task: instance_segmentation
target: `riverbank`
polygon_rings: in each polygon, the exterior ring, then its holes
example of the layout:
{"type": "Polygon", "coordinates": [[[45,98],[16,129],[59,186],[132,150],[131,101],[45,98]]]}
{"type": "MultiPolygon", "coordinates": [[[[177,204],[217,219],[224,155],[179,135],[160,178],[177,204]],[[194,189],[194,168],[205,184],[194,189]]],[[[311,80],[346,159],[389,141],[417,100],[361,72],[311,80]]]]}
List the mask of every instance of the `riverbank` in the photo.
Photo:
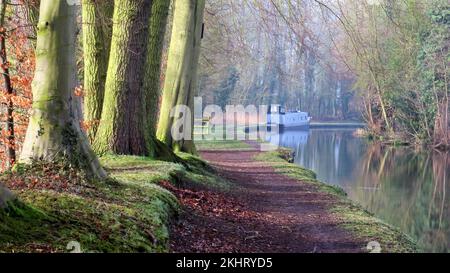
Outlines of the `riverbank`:
{"type": "Polygon", "coordinates": [[[311,121],[309,128],[323,128],[327,129],[342,128],[365,128],[367,124],[360,122],[327,122],[313,121],[312,123],[311,121]]]}
{"type": "Polygon", "coordinates": [[[224,149],[218,143],[214,149],[201,150],[201,156],[213,166],[219,175],[230,181],[233,186],[229,191],[219,191],[208,189],[176,193],[185,208],[179,223],[173,227],[173,235],[171,243],[173,252],[356,252],[367,252],[368,243],[374,244],[379,243],[382,252],[416,252],[416,247],[412,240],[397,229],[384,223],[347,199],[343,191],[315,180],[315,174],[288,162],[282,158],[289,154],[284,150],[273,152],[260,152],[255,142],[242,148],[242,144],[234,144],[241,147],[230,150],[224,149]]]}
{"type": "Polygon", "coordinates": [[[80,250],[86,252],[367,252],[367,244],[372,241],[378,241],[383,252],[414,252],[415,247],[411,240],[395,229],[383,223],[349,201],[340,190],[316,181],[313,173],[285,161],[286,151],[260,152],[255,143],[229,141],[197,143],[201,155],[209,164],[193,156],[182,154],[183,164],[169,163],[140,157],[116,156],[105,157],[100,160],[110,174],[111,179],[107,181],[87,183],[75,170],[44,166],[34,166],[30,169],[0,175],[0,181],[15,193],[21,202],[11,203],[9,209],[0,211],[0,252],[64,252],[80,250]],[[76,249],[78,243],[81,249],[76,249]]]}

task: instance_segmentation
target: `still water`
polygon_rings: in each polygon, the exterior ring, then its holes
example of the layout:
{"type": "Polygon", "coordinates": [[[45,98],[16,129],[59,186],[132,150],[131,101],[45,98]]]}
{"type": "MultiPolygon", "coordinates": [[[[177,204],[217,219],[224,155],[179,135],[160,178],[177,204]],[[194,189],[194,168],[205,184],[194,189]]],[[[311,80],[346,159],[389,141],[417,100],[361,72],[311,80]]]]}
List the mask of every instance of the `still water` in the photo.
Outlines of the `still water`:
{"type": "Polygon", "coordinates": [[[450,252],[450,154],[434,151],[427,151],[417,152],[410,148],[404,147],[397,148],[391,147],[384,147],[353,136],[354,129],[314,129],[307,131],[285,131],[279,137],[280,145],[291,148],[296,152],[295,163],[301,166],[315,171],[319,180],[341,187],[348,193],[349,197],[386,222],[398,227],[417,241],[421,249],[426,252],[450,252]]]}

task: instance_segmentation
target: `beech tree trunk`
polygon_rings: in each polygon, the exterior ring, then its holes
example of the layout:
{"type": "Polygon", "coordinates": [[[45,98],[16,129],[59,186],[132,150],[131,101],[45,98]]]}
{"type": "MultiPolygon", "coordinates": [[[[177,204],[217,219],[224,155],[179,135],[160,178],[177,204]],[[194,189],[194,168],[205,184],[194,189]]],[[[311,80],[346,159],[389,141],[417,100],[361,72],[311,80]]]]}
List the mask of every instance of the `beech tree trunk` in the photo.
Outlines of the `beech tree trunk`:
{"type": "Polygon", "coordinates": [[[4,87],[4,91],[6,94],[7,101],[6,126],[7,137],[5,145],[6,149],[7,161],[7,167],[10,168],[15,164],[16,158],[15,140],[14,123],[14,107],[13,102],[11,97],[14,93],[10,75],[6,47],[6,38],[5,19],[7,3],[6,0],[0,0],[0,62],[1,70],[3,77],[4,87]]]}
{"type": "Polygon", "coordinates": [[[169,51],[168,62],[159,121],[157,135],[159,139],[175,151],[181,151],[191,153],[195,153],[195,148],[192,138],[179,141],[174,141],[171,132],[175,119],[171,114],[171,110],[182,105],[188,106],[191,110],[191,126],[193,126],[193,100],[197,86],[197,70],[200,51],[200,44],[202,32],[203,16],[205,5],[205,0],[186,0],[184,1],[175,1],[173,26],[172,35],[169,51]]]}
{"type": "Polygon", "coordinates": [[[36,67],[32,86],[33,96],[32,111],[20,160],[23,163],[30,163],[34,160],[52,162],[63,160],[84,170],[90,176],[94,178],[103,178],[107,175],[99,163],[97,157],[90,148],[87,138],[80,128],[79,111],[79,99],[75,98],[74,91],[77,85],[76,46],[76,5],[69,5],[67,0],[42,0],[40,6],[40,14],[37,29],[36,67]]]}
{"type": "Polygon", "coordinates": [[[36,30],[39,14],[39,12],[40,0],[24,0],[21,2],[22,6],[22,11],[25,18],[28,24],[27,29],[29,29],[30,33],[30,39],[35,40],[36,38],[37,32],[37,28],[36,30]]]}
{"type": "Polygon", "coordinates": [[[152,16],[150,22],[150,32],[148,42],[147,60],[144,87],[146,94],[147,109],[148,115],[148,122],[150,125],[150,134],[154,137],[156,133],[156,128],[158,121],[159,106],[161,85],[161,65],[163,52],[164,40],[170,4],[171,0],[153,0],[152,11],[152,16]]]}
{"type": "Polygon", "coordinates": [[[94,0],[83,0],[82,4],[83,32],[84,70],[84,120],[88,126],[87,134],[91,142],[94,140],[95,136],[101,116],[105,89],[105,81],[106,81],[112,29],[112,16],[114,8],[114,0],[108,0],[98,1],[94,0]]]}
{"type": "Polygon", "coordinates": [[[152,0],[122,0],[116,1],[113,19],[113,30],[105,94],[101,119],[93,146],[97,153],[102,154],[106,153],[155,156],[154,145],[149,133],[150,127],[148,120],[146,108],[146,96],[143,88],[147,55],[147,46],[152,4],[152,0]]]}

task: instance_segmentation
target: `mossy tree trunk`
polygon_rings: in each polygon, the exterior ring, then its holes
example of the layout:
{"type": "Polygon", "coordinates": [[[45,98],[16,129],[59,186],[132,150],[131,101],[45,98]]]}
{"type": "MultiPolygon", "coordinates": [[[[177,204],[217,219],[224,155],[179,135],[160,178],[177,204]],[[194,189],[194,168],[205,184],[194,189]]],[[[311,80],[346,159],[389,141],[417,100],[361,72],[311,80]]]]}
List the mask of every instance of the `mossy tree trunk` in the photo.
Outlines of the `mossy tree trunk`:
{"type": "Polygon", "coordinates": [[[147,57],[147,46],[152,4],[152,0],[122,0],[115,3],[113,22],[113,30],[106,86],[102,114],[99,126],[93,146],[97,153],[107,153],[155,156],[154,144],[148,133],[150,126],[148,120],[145,101],[146,97],[143,87],[145,74],[145,68],[147,57]]]}
{"type": "MultiPolygon", "coordinates": [[[[195,148],[192,138],[179,141],[174,141],[171,133],[175,118],[170,116],[172,110],[178,106],[183,105],[190,107],[192,116],[194,112],[193,101],[197,86],[197,70],[200,51],[200,45],[205,4],[205,0],[187,0],[185,1],[175,1],[173,29],[169,51],[168,61],[158,128],[157,133],[158,138],[167,145],[176,151],[182,151],[190,153],[195,153],[195,148]]],[[[191,117],[191,126],[193,126],[193,117],[191,117]]]]}
{"type": "Polygon", "coordinates": [[[171,0],[153,0],[152,11],[152,16],[150,22],[150,30],[148,42],[146,72],[144,85],[144,89],[146,93],[146,99],[147,105],[146,109],[148,114],[148,122],[150,125],[150,133],[153,138],[156,133],[156,128],[158,120],[159,106],[161,83],[161,66],[166,28],[170,4],[171,0]]]}
{"type": "Polygon", "coordinates": [[[144,85],[143,89],[145,94],[147,121],[149,125],[147,133],[152,149],[153,157],[169,161],[177,162],[179,159],[168,146],[163,143],[156,138],[156,130],[158,122],[159,106],[161,95],[161,69],[164,45],[164,40],[167,26],[167,22],[171,0],[153,0],[152,9],[152,14],[150,20],[150,27],[147,45],[147,59],[145,67],[145,72],[144,85]]]}
{"type": "Polygon", "coordinates": [[[107,75],[108,62],[112,30],[112,16],[114,8],[114,0],[105,0],[101,1],[91,0],[83,0],[82,5],[82,14],[83,22],[82,26],[83,40],[84,64],[84,120],[88,126],[87,134],[90,140],[93,141],[100,121],[105,89],[105,83],[107,75]]]}
{"type": "Polygon", "coordinates": [[[81,130],[78,118],[79,100],[75,98],[74,91],[77,84],[76,47],[76,5],[69,5],[67,0],[42,0],[40,4],[40,14],[37,29],[36,68],[32,86],[33,96],[32,111],[20,160],[23,163],[30,163],[35,160],[51,162],[63,160],[74,166],[81,168],[92,178],[103,178],[107,175],[102,168],[96,156],[90,148],[87,138],[81,130]]]}

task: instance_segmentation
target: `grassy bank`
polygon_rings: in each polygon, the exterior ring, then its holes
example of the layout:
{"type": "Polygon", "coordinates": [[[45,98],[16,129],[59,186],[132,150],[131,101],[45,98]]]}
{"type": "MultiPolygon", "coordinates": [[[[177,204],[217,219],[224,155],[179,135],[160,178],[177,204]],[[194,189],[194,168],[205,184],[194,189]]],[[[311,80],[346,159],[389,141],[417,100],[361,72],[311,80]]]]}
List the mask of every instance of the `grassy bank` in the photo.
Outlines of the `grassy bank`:
{"type": "Polygon", "coordinates": [[[206,141],[198,141],[196,142],[196,146],[198,150],[228,150],[226,151],[235,150],[241,150],[252,149],[252,147],[248,144],[242,141],[234,141],[222,140],[208,141],[204,140],[206,141]]]}
{"type": "Polygon", "coordinates": [[[280,149],[276,151],[263,153],[259,155],[255,159],[271,166],[279,173],[286,176],[297,180],[315,185],[318,191],[325,192],[333,196],[336,201],[329,210],[341,222],[340,226],[366,242],[375,241],[379,243],[382,252],[394,253],[417,252],[417,246],[413,240],[398,229],[380,220],[360,206],[348,199],[346,194],[343,189],[323,183],[317,180],[315,173],[288,162],[290,158],[290,150],[284,149],[280,149]]]}
{"type": "Polygon", "coordinates": [[[225,188],[230,187],[227,183],[214,175],[205,163],[192,156],[181,154],[185,164],[168,163],[141,157],[117,156],[108,156],[100,159],[112,178],[107,181],[88,182],[75,170],[58,166],[33,166],[26,170],[20,170],[16,173],[5,173],[0,176],[0,183],[4,184],[16,194],[19,200],[11,204],[7,210],[0,210],[0,252],[68,252],[67,245],[72,241],[79,242],[82,252],[168,252],[168,224],[180,210],[177,199],[163,187],[164,183],[180,184],[187,183],[201,187],[212,187],[225,188]]]}
{"type": "MultiPolygon", "coordinates": [[[[67,245],[73,241],[79,242],[83,252],[168,252],[169,233],[168,226],[181,209],[178,201],[174,195],[165,189],[168,182],[172,185],[225,190],[231,189],[231,184],[216,175],[209,165],[197,157],[185,154],[179,154],[183,162],[179,164],[153,160],[142,157],[118,156],[107,156],[100,159],[110,175],[108,181],[88,182],[76,170],[61,166],[36,165],[13,173],[0,174],[0,181],[13,191],[20,201],[13,202],[7,210],[0,210],[0,252],[68,252],[67,245]]],[[[340,220],[341,226],[366,241],[379,241],[383,252],[415,252],[416,247],[412,240],[397,229],[383,222],[349,200],[342,189],[327,185],[317,180],[314,173],[287,162],[290,158],[290,151],[283,149],[275,152],[260,153],[256,160],[263,164],[272,166],[278,173],[316,186],[318,191],[323,191],[333,196],[336,201],[330,209],[331,213],[340,220]]],[[[253,149],[251,145],[238,141],[197,142],[200,150],[244,150],[253,149]]]]}

